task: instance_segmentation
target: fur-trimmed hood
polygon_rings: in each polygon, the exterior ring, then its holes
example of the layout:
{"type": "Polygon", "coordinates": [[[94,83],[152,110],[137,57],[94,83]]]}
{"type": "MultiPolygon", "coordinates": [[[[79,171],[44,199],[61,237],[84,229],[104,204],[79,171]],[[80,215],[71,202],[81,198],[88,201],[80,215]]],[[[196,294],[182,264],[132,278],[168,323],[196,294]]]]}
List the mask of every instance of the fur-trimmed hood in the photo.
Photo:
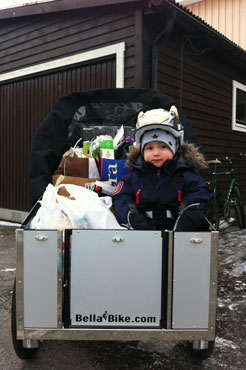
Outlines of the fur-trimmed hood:
{"type": "MultiPolygon", "coordinates": [[[[199,171],[208,167],[204,156],[194,144],[186,142],[184,142],[180,148],[178,157],[177,162],[177,168],[186,167],[192,167],[195,171],[199,171]]],[[[135,145],[137,146],[133,146],[127,156],[126,163],[126,167],[130,169],[137,168],[141,168],[142,161],[142,157],[140,151],[140,145],[135,145]]]]}

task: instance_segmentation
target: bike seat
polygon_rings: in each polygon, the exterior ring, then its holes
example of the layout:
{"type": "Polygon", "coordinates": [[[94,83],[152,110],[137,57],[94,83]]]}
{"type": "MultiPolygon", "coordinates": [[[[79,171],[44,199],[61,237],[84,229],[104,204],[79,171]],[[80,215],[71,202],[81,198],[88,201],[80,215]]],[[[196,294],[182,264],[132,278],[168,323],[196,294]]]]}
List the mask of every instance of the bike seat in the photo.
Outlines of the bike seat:
{"type": "Polygon", "coordinates": [[[219,159],[215,158],[217,159],[207,161],[208,164],[218,164],[222,163],[219,159]]]}

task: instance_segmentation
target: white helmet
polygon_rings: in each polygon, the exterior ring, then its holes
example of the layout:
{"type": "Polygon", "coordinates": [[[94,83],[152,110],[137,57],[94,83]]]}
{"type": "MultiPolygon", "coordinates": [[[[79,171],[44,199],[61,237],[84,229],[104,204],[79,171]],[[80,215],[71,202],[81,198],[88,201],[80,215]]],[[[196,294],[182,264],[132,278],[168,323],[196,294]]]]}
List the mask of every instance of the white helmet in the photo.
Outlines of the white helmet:
{"type": "Polygon", "coordinates": [[[172,106],[169,111],[165,110],[161,108],[139,113],[137,123],[136,125],[135,138],[137,144],[141,144],[141,139],[145,132],[152,130],[160,129],[173,135],[177,141],[179,148],[183,144],[184,138],[184,129],[180,120],[179,119],[177,108],[174,106],[172,106]]]}

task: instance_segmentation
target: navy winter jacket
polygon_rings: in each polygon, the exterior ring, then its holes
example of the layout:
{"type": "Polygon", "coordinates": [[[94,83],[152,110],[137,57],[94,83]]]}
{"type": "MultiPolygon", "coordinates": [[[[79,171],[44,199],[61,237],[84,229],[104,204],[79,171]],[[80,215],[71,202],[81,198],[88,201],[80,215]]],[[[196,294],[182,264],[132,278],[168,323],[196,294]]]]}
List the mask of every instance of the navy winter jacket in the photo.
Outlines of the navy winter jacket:
{"type": "Polygon", "coordinates": [[[155,219],[156,209],[156,204],[153,198],[150,194],[140,174],[145,172],[151,180],[152,184],[156,190],[160,199],[162,198],[170,180],[177,170],[179,174],[171,189],[169,198],[163,210],[164,217],[162,229],[172,229],[181,207],[196,203],[200,203],[199,209],[203,209],[212,195],[204,181],[196,171],[206,167],[206,163],[204,157],[196,148],[193,144],[184,143],[179,152],[173,159],[166,162],[160,170],[144,160],[138,149],[128,155],[127,164],[131,171],[128,175],[124,176],[117,186],[113,198],[113,206],[118,222],[122,224],[128,224],[128,214],[130,210],[134,209],[141,213],[145,214],[151,210],[153,219],[149,222],[155,227],[159,221],[155,219]]]}

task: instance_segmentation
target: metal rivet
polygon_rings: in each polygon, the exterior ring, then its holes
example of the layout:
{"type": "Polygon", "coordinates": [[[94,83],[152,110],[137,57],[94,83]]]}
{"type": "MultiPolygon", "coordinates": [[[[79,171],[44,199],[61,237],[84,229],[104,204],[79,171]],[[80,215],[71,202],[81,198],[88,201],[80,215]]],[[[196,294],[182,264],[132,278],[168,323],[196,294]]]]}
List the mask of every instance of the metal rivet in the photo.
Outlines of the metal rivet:
{"type": "Polygon", "coordinates": [[[112,240],[114,242],[123,242],[124,240],[124,238],[119,236],[115,236],[117,237],[113,237],[112,240]]]}
{"type": "Polygon", "coordinates": [[[202,239],[198,237],[193,237],[192,239],[191,237],[191,241],[190,239],[191,243],[193,243],[197,244],[202,243],[202,239]]]}
{"type": "Polygon", "coordinates": [[[36,240],[41,241],[45,241],[49,238],[44,235],[36,235],[35,238],[36,240]]]}

